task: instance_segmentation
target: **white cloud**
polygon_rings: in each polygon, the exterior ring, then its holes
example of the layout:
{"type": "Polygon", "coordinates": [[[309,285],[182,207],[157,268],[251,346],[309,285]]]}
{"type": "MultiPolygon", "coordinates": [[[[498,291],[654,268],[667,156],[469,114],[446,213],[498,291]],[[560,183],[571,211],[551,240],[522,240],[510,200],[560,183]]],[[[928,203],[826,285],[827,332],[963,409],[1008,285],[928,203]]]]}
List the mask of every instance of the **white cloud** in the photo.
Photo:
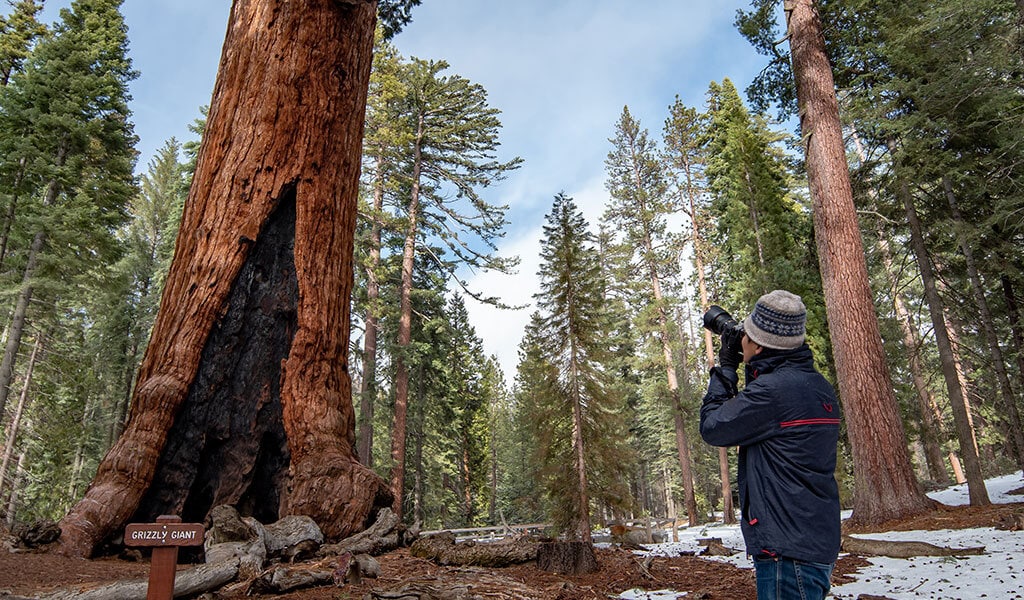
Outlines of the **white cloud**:
{"type": "Polygon", "coordinates": [[[526,307],[515,310],[502,309],[467,298],[466,306],[470,319],[479,337],[483,340],[484,350],[489,356],[495,356],[504,372],[507,383],[512,384],[518,359],[518,348],[525,328],[534,309],[533,294],[537,292],[537,282],[536,273],[539,267],[538,249],[542,233],[539,225],[536,229],[526,230],[516,239],[509,240],[501,254],[505,256],[518,255],[521,260],[517,273],[508,275],[492,271],[477,274],[468,280],[469,289],[487,296],[497,296],[505,305],[526,307]]]}

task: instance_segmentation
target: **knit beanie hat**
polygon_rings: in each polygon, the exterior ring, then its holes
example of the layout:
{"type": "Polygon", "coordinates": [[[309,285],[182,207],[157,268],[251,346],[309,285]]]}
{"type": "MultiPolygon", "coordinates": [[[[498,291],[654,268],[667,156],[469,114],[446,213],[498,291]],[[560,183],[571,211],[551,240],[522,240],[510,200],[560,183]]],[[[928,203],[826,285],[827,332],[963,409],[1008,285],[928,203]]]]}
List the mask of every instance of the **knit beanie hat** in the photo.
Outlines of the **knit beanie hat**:
{"type": "Polygon", "coordinates": [[[763,347],[778,349],[793,349],[802,345],[805,338],[806,309],[799,296],[783,290],[776,290],[760,297],[755,306],[753,311],[744,321],[743,330],[752,341],[763,347]]]}

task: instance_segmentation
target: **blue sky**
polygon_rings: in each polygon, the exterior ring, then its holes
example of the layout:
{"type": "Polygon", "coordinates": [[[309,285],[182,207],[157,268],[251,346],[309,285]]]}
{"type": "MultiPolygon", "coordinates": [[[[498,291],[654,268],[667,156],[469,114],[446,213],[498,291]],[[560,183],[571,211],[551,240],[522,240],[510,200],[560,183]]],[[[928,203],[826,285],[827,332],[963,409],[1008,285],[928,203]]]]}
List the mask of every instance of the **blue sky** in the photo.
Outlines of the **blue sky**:
{"type": "MultiPolygon", "coordinates": [[[[575,199],[590,223],[595,226],[606,200],[604,163],[617,120],[625,104],[654,137],[659,137],[668,108],[677,95],[688,105],[702,107],[709,82],[729,77],[742,91],[766,63],[732,27],[737,9],[749,7],[749,0],[426,0],[413,11],[413,22],[394,41],[402,55],[450,62],[450,71],[485,86],[491,105],[502,111],[501,158],[523,157],[523,167],[483,194],[490,202],[509,205],[509,226],[499,252],[520,257],[522,261],[517,276],[488,273],[465,274],[475,291],[501,296],[508,305],[529,304],[535,291],[541,226],[555,194],[563,190],[575,199]]],[[[187,127],[210,101],[230,7],[229,0],[126,0],[122,8],[128,25],[133,63],[140,76],[132,85],[132,108],[140,155],[138,171],[144,172],[155,151],[169,138],[192,139],[187,127]]],[[[518,344],[531,310],[501,311],[466,300],[470,316],[488,354],[497,355],[510,383],[514,376],[518,344]]],[[[53,23],[69,1],[47,0],[44,21],[53,23]]]]}

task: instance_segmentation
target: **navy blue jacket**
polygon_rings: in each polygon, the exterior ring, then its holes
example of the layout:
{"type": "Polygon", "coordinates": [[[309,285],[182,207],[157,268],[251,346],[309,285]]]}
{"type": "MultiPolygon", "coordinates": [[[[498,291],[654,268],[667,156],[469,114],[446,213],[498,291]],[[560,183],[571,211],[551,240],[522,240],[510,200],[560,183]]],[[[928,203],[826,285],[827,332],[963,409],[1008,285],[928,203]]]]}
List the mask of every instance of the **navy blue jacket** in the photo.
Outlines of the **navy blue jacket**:
{"type": "Polygon", "coordinates": [[[738,481],[742,515],[741,525],[747,553],[756,556],[780,556],[797,560],[829,564],[836,560],[840,546],[840,509],[835,472],[840,412],[834,389],[814,367],[811,350],[805,345],[789,351],[766,349],[752,359],[746,370],[746,387],[737,393],[737,375],[734,369],[714,368],[700,414],[700,432],[705,441],[714,446],[739,446],[738,481]]]}

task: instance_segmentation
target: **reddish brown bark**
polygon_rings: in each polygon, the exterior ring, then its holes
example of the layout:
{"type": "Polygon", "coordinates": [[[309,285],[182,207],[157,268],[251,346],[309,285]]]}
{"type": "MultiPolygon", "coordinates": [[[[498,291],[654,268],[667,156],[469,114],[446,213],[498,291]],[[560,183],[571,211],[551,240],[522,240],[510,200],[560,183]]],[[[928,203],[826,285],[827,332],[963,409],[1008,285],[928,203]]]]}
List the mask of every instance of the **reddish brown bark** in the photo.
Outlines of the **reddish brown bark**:
{"type": "Polygon", "coordinates": [[[914,477],[876,318],[848,170],[833,77],[826,54],[820,21],[812,0],[785,0],[785,7],[789,25],[790,45],[800,111],[801,132],[806,146],[806,162],[814,216],[814,224],[829,326],[854,462],[854,522],[875,523],[928,511],[932,503],[921,492],[914,477]]]}
{"type": "Polygon", "coordinates": [[[131,517],[156,510],[181,510],[187,519],[203,515],[215,503],[241,503],[255,510],[312,516],[331,539],[360,530],[389,499],[384,482],[359,463],[354,451],[354,417],[347,363],[353,243],[360,155],[376,6],[374,0],[236,0],[232,8],[208,124],[151,341],[144,355],[125,432],[104,458],[86,495],[62,521],[61,552],[86,557],[100,544],[116,534],[131,517]],[[177,472],[182,466],[184,480],[164,480],[177,472]]]}

